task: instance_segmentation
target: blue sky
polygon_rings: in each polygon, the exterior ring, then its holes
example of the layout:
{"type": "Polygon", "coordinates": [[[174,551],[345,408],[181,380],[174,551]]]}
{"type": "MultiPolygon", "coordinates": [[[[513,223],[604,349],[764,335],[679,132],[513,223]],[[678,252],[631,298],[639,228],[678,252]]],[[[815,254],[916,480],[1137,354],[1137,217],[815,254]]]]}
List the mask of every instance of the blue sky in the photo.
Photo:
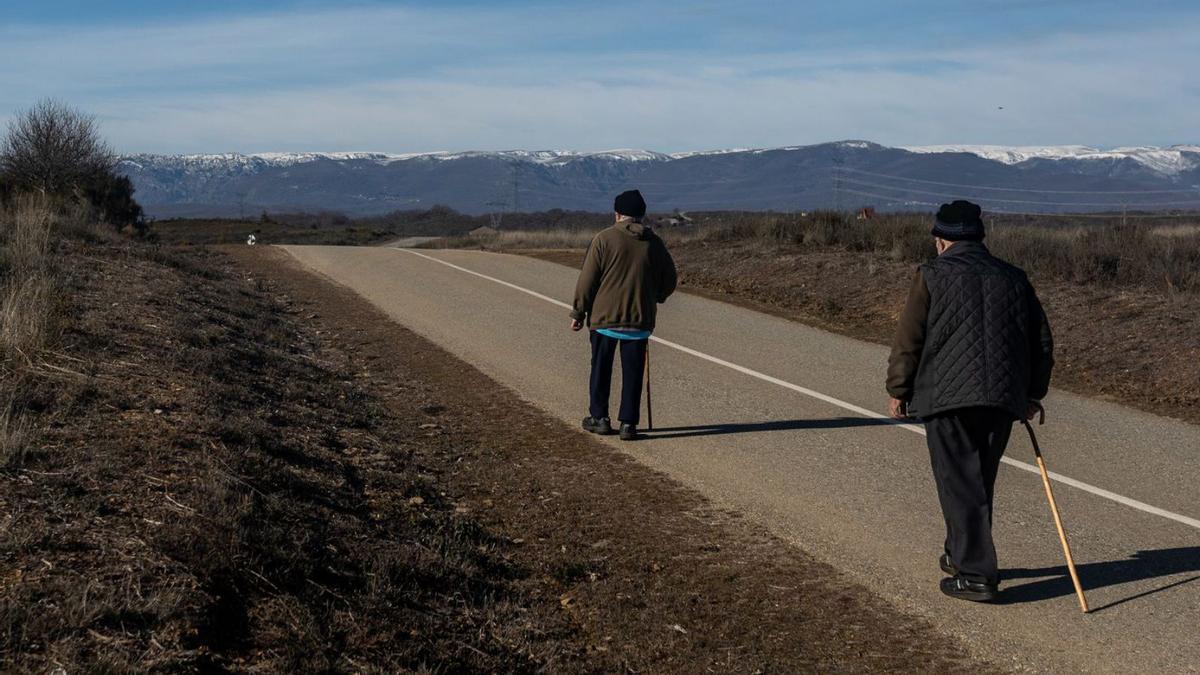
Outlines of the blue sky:
{"type": "Polygon", "coordinates": [[[49,95],[94,112],[119,151],[186,152],[329,150],[415,151],[526,148],[597,149],[635,147],[666,151],[793,145],[856,137],[896,145],[955,143],[1132,145],[1200,142],[1200,96],[1200,4],[1193,1],[951,0],[799,2],[350,2],[126,0],[120,3],[0,1],[0,118],[49,95]]]}

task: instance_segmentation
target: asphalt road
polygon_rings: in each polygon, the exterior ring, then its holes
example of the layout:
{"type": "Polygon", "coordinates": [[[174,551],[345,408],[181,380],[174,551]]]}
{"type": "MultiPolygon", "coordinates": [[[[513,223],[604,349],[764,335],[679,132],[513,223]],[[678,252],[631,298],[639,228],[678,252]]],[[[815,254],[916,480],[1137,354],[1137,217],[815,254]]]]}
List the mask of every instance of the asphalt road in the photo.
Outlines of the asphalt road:
{"type": "MultiPolygon", "coordinates": [[[[1064,480],[1054,485],[1093,613],[1080,614],[1038,475],[1028,470],[1033,454],[1023,430],[1017,428],[998,481],[995,529],[1006,603],[984,606],[945,598],[937,589],[943,529],[923,439],[916,431],[869,416],[885,409],[885,348],[715,301],[679,293],[663,306],[651,354],[656,431],[649,440],[633,444],[608,442],[711,498],[762,523],[782,537],[872,587],[890,601],[963,638],[972,650],[1001,664],[1050,672],[1200,672],[1200,427],[1057,391],[1046,400],[1050,421],[1038,431],[1050,468],[1064,480]]],[[[523,257],[465,251],[412,251],[378,248],[286,247],[301,263],[359,292],[400,323],[443,346],[540,407],[575,426],[586,413],[587,335],[569,332],[567,311],[553,302],[570,301],[576,274],[570,268],[523,257]]]]}

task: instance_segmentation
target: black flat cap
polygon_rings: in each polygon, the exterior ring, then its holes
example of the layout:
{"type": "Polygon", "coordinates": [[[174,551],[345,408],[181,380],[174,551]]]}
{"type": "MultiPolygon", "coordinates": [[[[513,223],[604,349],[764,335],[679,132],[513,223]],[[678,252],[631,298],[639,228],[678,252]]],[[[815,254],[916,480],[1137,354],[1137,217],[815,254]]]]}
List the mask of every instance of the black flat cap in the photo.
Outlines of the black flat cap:
{"type": "Polygon", "coordinates": [[[965,200],[956,200],[949,204],[942,204],[936,215],[935,224],[931,232],[933,236],[950,241],[958,241],[962,240],[979,241],[983,239],[985,235],[984,223],[981,217],[982,211],[981,206],[965,200]]]}

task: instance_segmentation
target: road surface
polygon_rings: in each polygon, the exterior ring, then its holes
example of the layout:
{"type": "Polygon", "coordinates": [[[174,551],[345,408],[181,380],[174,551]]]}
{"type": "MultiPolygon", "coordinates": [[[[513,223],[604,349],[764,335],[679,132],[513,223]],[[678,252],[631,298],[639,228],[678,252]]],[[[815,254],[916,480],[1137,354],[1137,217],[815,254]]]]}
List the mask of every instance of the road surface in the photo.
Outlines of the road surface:
{"type": "MultiPolygon", "coordinates": [[[[712,300],[678,293],[662,309],[651,354],[656,429],[651,440],[633,444],[605,440],[725,506],[738,510],[809,553],[828,561],[897,605],[964,639],[974,652],[1004,665],[1049,672],[1200,672],[1200,427],[1054,390],[1046,402],[1051,421],[1038,432],[1051,469],[1059,476],[1055,488],[1093,614],[1081,615],[1063,564],[1061,551],[1026,435],[1017,428],[998,481],[995,532],[1001,559],[1005,605],[981,605],[947,599],[937,589],[943,528],[920,428],[895,425],[873,416],[887,405],[882,387],[887,349],[712,300]]],[[[586,414],[588,344],[585,334],[570,332],[563,302],[571,299],[576,273],[567,267],[523,257],[468,251],[427,251],[342,247],[286,247],[298,261],[359,293],[400,323],[440,345],[573,426],[586,414]]]]}

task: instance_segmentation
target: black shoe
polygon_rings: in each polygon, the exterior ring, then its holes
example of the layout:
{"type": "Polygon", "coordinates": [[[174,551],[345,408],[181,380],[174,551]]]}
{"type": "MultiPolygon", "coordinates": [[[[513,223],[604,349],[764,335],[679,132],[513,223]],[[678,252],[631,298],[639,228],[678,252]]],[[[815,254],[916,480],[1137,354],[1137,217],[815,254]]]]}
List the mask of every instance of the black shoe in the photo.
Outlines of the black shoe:
{"type": "Polygon", "coordinates": [[[998,596],[998,585],[972,581],[960,576],[955,576],[941,580],[940,589],[945,595],[955,598],[978,602],[994,602],[998,596]]]}
{"type": "Polygon", "coordinates": [[[948,553],[943,553],[939,560],[939,568],[945,573],[951,576],[958,576],[958,569],[954,564],[948,553]]]}
{"type": "Polygon", "coordinates": [[[602,435],[609,435],[613,433],[611,423],[609,418],[594,418],[589,416],[583,419],[582,424],[583,429],[592,433],[602,435]]]}
{"type": "Polygon", "coordinates": [[[640,438],[635,424],[622,423],[620,427],[620,439],[624,441],[630,441],[640,438]]]}

